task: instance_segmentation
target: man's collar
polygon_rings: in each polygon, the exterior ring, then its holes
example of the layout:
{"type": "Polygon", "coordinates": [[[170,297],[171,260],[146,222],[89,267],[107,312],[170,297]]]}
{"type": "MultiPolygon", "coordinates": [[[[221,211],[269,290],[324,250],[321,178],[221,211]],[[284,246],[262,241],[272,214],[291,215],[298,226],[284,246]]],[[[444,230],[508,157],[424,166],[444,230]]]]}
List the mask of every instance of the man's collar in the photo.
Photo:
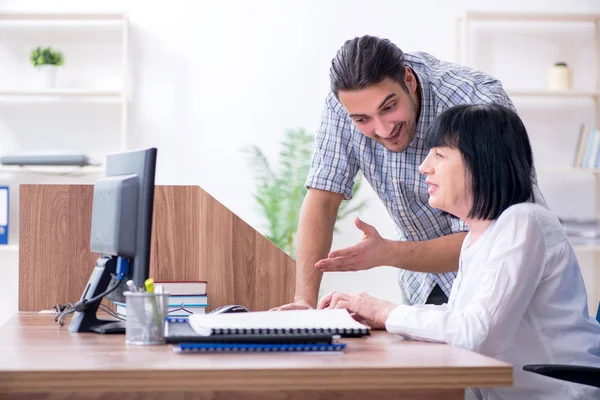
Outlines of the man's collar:
{"type": "Polygon", "coordinates": [[[420,90],[420,111],[416,127],[417,131],[416,135],[421,138],[424,137],[426,128],[431,121],[432,118],[431,113],[433,108],[429,106],[430,102],[430,86],[429,79],[426,72],[419,71],[411,65],[408,65],[416,77],[418,82],[418,86],[420,90]]]}

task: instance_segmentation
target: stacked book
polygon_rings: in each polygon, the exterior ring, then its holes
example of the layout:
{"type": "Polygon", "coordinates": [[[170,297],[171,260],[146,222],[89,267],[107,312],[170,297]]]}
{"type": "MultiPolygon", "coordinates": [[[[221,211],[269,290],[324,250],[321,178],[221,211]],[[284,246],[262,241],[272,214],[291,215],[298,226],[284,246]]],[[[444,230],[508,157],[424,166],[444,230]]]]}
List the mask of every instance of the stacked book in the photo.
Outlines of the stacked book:
{"type": "Polygon", "coordinates": [[[586,124],[582,124],[580,130],[573,163],[573,168],[586,168],[595,169],[600,168],[600,132],[596,129],[590,129],[586,124]]]}
{"type": "MultiPolygon", "coordinates": [[[[154,280],[155,290],[161,285],[163,293],[169,293],[169,308],[168,315],[171,317],[186,317],[193,314],[205,314],[208,306],[207,281],[166,281],[154,280]]],[[[126,316],[126,303],[118,302],[112,302],[116,307],[116,313],[126,316]]]]}

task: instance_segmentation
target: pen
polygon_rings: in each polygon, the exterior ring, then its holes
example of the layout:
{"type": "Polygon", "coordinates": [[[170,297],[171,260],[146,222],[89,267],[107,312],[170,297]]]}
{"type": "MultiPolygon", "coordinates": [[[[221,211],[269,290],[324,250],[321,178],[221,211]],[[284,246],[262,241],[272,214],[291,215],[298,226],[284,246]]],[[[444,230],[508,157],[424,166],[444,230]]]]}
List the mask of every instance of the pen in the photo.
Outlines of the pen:
{"type": "Polygon", "coordinates": [[[150,293],[154,294],[154,280],[151,278],[145,280],[144,284],[147,292],[150,293]]]}
{"type": "Polygon", "coordinates": [[[128,280],[126,283],[127,286],[131,292],[137,292],[139,291],[134,282],[132,281],[134,280],[128,280]]]}
{"type": "MultiPolygon", "coordinates": [[[[153,295],[153,297],[149,300],[151,300],[153,311],[153,317],[155,322],[159,327],[161,323],[158,311],[156,300],[153,295]]],[[[147,293],[154,294],[154,280],[151,278],[147,279],[146,279],[144,283],[146,290],[147,293]]]]}

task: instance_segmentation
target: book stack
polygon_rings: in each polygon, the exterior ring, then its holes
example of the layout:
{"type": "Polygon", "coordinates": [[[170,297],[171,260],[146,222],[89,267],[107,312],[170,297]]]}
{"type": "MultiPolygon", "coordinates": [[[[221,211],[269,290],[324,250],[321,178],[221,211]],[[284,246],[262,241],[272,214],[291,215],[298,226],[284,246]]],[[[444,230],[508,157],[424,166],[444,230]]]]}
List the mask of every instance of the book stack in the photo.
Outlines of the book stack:
{"type": "MultiPolygon", "coordinates": [[[[154,280],[155,290],[161,290],[165,293],[169,293],[169,309],[168,313],[169,317],[187,317],[194,314],[205,314],[208,306],[207,281],[166,281],[154,280]]],[[[118,302],[112,302],[116,307],[116,313],[126,316],[126,303],[118,302]]]]}
{"type": "Polygon", "coordinates": [[[586,124],[582,124],[580,130],[573,163],[573,168],[585,168],[596,169],[600,167],[600,132],[596,129],[590,129],[586,124]]]}

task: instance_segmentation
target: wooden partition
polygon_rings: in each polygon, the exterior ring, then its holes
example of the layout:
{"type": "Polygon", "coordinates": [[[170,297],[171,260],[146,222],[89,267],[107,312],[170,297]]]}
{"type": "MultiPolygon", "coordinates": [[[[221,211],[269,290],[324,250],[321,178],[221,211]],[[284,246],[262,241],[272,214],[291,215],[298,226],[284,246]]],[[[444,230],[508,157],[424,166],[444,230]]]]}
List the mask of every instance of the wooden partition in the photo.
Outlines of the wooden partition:
{"type": "MultiPolygon", "coordinates": [[[[151,255],[150,275],[157,280],[207,280],[210,309],[226,304],[242,304],[253,310],[265,310],[292,300],[294,291],[295,261],[198,186],[157,186],[155,192],[151,255]]],[[[50,308],[57,303],[76,302],[80,297],[98,256],[89,250],[93,185],[20,185],[19,278],[19,311],[37,311],[50,308]]]]}

